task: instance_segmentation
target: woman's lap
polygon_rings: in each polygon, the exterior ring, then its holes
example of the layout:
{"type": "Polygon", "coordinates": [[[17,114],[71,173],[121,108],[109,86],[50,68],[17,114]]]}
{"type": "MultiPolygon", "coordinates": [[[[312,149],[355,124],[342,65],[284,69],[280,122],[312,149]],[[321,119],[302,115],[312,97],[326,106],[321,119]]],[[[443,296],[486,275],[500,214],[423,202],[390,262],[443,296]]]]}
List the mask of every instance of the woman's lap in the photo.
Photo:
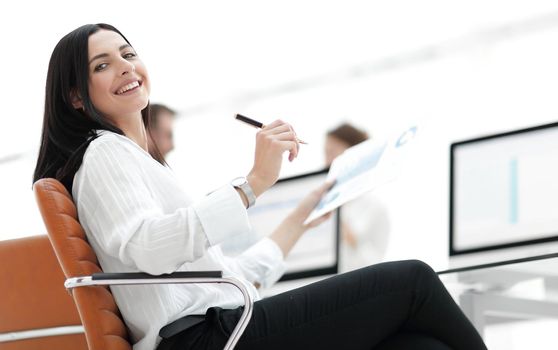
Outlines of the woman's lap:
{"type": "MultiPolygon", "coordinates": [[[[452,345],[456,349],[484,349],[479,337],[444,288],[435,273],[424,263],[417,261],[404,261],[379,264],[340,275],[256,302],[251,320],[235,349],[241,350],[262,349],[287,349],[292,350],[313,348],[326,349],[370,350],[390,339],[402,332],[420,333],[452,345]],[[464,336],[455,340],[455,328],[462,328],[465,335],[471,334],[473,341],[464,336]]],[[[223,345],[242,313],[242,308],[230,310],[210,308],[204,324],[191,331],[189,341],[193,349],[209,349],[223,345]]]]}

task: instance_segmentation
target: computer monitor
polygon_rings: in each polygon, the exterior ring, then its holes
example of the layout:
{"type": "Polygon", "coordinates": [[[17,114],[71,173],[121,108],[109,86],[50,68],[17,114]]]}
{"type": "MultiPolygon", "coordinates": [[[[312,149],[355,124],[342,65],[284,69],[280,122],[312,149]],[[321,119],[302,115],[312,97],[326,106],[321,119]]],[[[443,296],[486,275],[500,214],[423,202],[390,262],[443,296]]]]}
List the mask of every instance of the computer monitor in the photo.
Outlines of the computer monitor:
{"type": "Polygon", "coordinates": [[[450,151],[450,188],[449,251],[451,268],[491,263],[507,260],[529,258],[558,252],[558,123],[543,125],[451,143],[450,151]]]}
{"type": "MultiPolygon", "coordinates": [[[[339,241],[339,210],[335,210],[327,221],[316,227],[307,231],[299,240],[286,258],[287,270],[281,281],[334,274],[338,273],[339,241]]],[[[260,235],[269,235],[279,224],[297,205],[307,194],[318,187],[325,181],[328,169],[324,170],[281,179],[277,183],[258,198],[256,205],[248,210],[249,218],[254,231],[260,235]]]]}

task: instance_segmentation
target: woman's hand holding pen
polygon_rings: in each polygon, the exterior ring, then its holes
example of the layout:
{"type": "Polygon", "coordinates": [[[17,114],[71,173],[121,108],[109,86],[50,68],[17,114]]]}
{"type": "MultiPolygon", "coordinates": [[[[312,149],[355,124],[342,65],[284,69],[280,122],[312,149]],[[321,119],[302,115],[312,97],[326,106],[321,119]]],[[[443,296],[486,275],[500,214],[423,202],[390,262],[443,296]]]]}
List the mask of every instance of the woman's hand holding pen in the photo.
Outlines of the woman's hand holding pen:
{"type": "Polygon", "coordinates": [[[254,165],[247,178],[256,196],[258,196],[274,184],[278,179],[282,163],[283,153],[289,151],[289,161],[293,161],[297,157],[299,149],[299,143],[294,130],[291,125],[281,120],[277,120],[263,127],[256,135],[256,145],[254,165]]]}
{"type": "MultiPolygon", "coordinates": [[[[236,119],[261,129],[256,135],[256,148],[254,165],[247,178],[256,196],[258,196],[270,187],[277,181],[280,171],[284,152],[289,151],[289,161],[293,161],[297,157],[300,143],[306,144],[298,138],[291,125],[280,120],[275,121],[267,126],[250,118],[237,114],[236,119]]],[[[323,196],[333,184],[328,181],[306,196],[299,204],[276,229],[269,237],[278,244],[285,257],[305,231],[320,224],[332,214],[326,214],[306,224],[304,223],[312,211],[316,207],[323,196]]]]}

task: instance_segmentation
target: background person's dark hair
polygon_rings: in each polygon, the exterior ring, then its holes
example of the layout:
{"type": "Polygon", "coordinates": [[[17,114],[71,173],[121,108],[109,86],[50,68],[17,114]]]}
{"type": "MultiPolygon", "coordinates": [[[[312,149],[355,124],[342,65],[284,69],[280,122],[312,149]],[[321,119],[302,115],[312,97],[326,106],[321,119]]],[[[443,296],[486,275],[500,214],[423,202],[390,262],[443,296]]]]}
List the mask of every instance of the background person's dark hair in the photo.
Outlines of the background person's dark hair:
{"type": "Polygon", "coordinates": [[[331,136],[334,137],[350,146],[353,146],[367,140],[369,136],[366,132],[355,127],[347,123],[343,123],[337,127],[327,132],[327,136],[331,136]]]}
{"type": "Polygon", "coordinates": [[[157,129],[158,120],[161,113],[161,112],[165,112],[173,116],[177,115],[176,114],[176,111],[165,105],[157,103],[150,103],[149,107],[150,113],[150,125],[153,129],[157,129]]]}
{"type": "MultiPolygon", "coordinates": [[[[95,130],[108,130],[123,135],[123,131],[113,124],[95,108],[90,98],[88,90],[89,74],[88,49],[88,40],[91,35],[102,29],[113,31],[121,35],[127,43],[131,45],[122,33],[110,25],[102,23],[98,24],[88,24],[75,29],[60,40],[53,51],[49,63],[45,91],[45,100],[43,124],[39,154],[33,177],[33,182],[42,178],[51,177],[60,180],[71,194],[73,178],[82,163],[84,154],[90,142],[96,138],[95,130]],[[76,110],[72,103],[72,97],[78,95],[84,107],[76,110]]],[[[149,131],[149,104],[142,112],[142,118],[145,126],[149,131]]],[[[165,164],[163,157],[159,155],[158,162],[165,164]]]]}

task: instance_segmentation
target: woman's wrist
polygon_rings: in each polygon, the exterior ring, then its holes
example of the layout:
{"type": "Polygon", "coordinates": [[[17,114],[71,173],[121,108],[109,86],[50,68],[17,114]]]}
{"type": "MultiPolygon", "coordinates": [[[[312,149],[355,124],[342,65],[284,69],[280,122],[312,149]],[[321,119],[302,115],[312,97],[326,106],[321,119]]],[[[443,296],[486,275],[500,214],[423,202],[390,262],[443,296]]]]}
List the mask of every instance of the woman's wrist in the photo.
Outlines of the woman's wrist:
{"type": "Polygon", "coordinates": [[[304,223],[305,218],[302,218],[298,216],[296,212],[293,212],[286,217],[283,222],[285,226],[289,227],[289,231],[295,234],[296,235],[301,235],[306,232],[307,228],[303,223],[304,223]]]}
{"type": "Polygon", "coordinates": [[[306,230],[304,226],[297,224],[296,220],[295,220],[289,216],[283,220],[277,228],[272,233],[269,238],[275,242],[279,247],[283,253],[283,256],[286,257],[298,240],[306,230]]]}
{"type": "Polygon", "coordinates": [[[251,173],[246,176],[246,179],[251,188],[254,193],[255,196],[258,197],[266,190],[265,186],[262,181],[258,178],[258,176],[252,173],[251,173]]]}
{"type": "Polygon", "coordinates": [[[244,192],[238,188],[235,187],[234,189],[236,190],[241,199],[243,203],[245,208],[248,208],[249,204],[248,200],[244,192]]]}

